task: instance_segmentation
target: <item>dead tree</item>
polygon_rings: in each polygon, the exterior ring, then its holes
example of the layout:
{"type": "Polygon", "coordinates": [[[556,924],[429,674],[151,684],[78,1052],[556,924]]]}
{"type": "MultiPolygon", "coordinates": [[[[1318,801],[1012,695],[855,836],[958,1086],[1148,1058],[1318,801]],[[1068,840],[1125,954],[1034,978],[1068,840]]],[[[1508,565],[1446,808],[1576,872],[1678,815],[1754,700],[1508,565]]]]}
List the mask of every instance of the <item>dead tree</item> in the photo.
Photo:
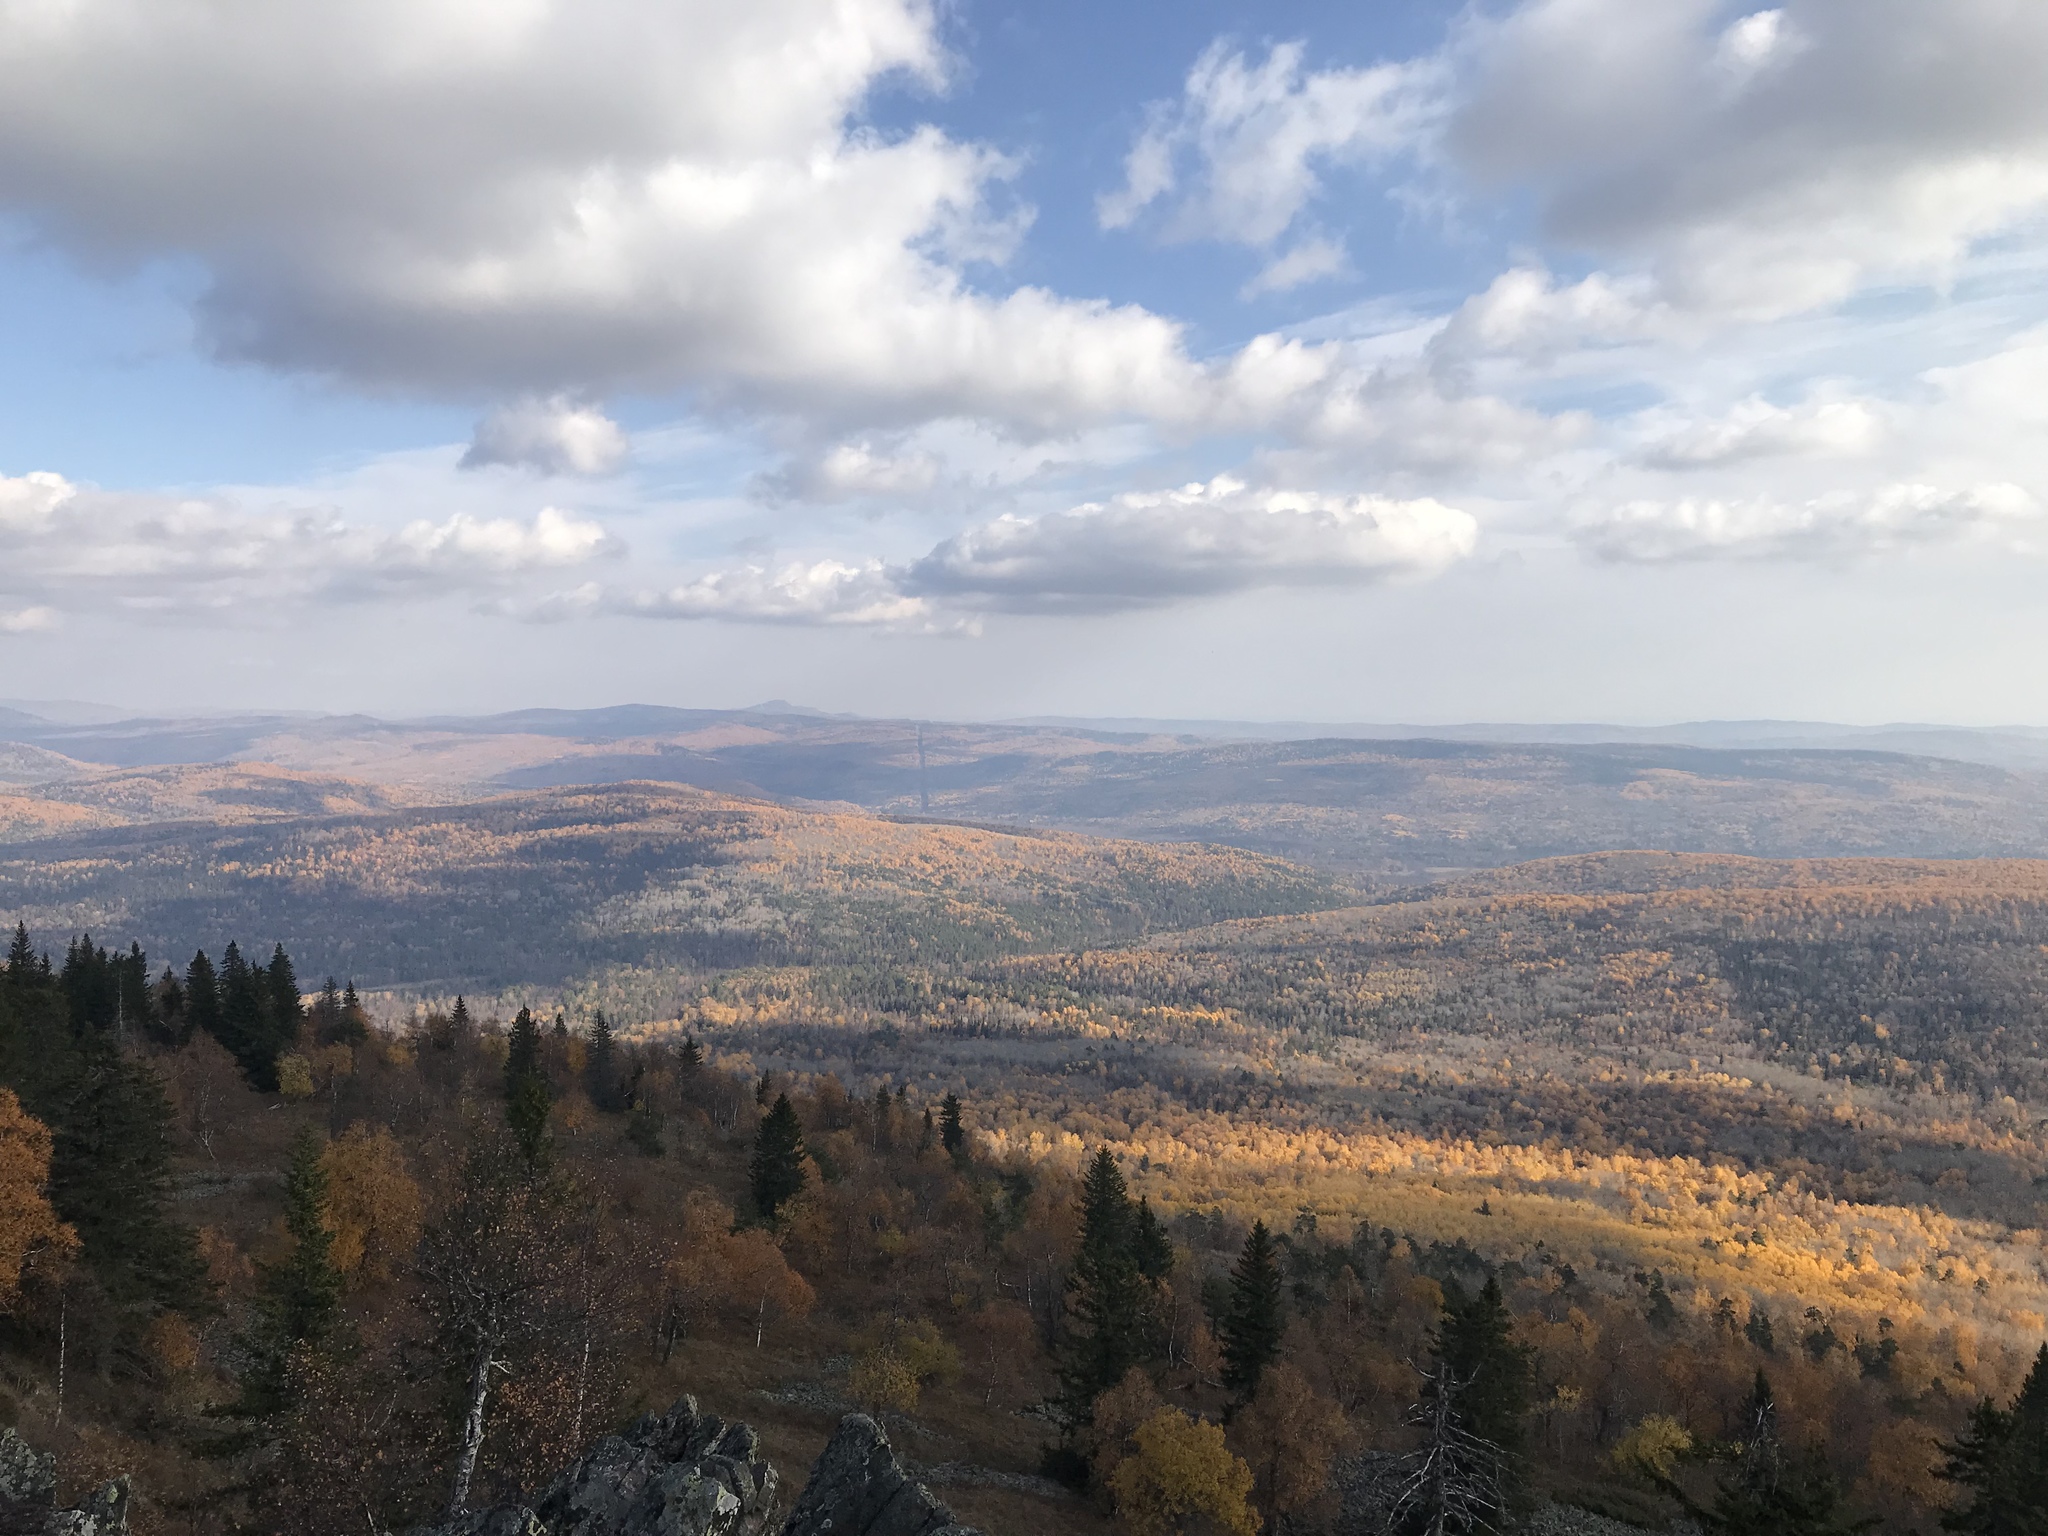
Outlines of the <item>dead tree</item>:
{"type": "Polygon", "coordinates": [[[1456,1378],[1447,1364],[1440,1363],[1424,1375],[1423,1397],[1410,1411],[1405,1422],[1423,1431],[1423,1443],[1398,1464],[1385,1527],[1391,1536],[1479,1536],[1500,1531],[1505,1517],[1504,1458],[1498,1446],[1466,1429],[1457,1399],[1472,1382],[1456,1378]]]}

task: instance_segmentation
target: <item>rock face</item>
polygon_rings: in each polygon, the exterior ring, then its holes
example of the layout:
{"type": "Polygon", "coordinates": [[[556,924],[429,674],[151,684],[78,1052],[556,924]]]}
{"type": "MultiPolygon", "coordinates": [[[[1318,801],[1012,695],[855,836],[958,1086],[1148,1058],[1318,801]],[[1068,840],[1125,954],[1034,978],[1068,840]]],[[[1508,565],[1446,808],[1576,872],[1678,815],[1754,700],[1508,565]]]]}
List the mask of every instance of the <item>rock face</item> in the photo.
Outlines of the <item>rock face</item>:
{"type": "Polygon", "coordinates": [[[469,1514],[416,1536],[768,1536],[778,1495],[776,1472],[761,1454],[752,1428],[700,1413],[694,1399],[686,1396],[665,1414],[644,1416],[622,1435],[607,1436],[552,1483],[533,1507],[507,1506],[469,1514]]]}
{"type": "Polygon", "coordinates": [[[123,1476],[101,1486],[83,1509],[56,1509],[55,1500],[56,1481],[54,1456],[34,1451],[11,1427],[0,1432],[0,1536],[128,1536],[129,1481],[123,1476]]]}
{"type": "Polygon", "coordinates": [[[879,1424],[863,1414],[847,1415],[816,1464],[781,1536],[980,1536],[979,1532],[955,1522],[949,1509],[907,1475],[879,1424]]]}

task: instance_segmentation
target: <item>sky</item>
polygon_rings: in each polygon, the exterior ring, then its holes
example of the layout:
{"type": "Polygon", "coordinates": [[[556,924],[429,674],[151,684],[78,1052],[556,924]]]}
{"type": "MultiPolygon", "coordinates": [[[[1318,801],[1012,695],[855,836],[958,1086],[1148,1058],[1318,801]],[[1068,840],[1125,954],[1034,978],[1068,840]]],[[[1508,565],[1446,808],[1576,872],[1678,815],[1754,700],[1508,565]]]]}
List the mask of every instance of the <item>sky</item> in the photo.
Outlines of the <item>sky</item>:
{"type": "Polygon", "coordinates": [[[2048,723],[2048,9],[2034,0],[1794,0],[1769,10],[1697,0],[1405,3],[921,0],[0,0],[0,694],[101,699],[144,710],[279,708],[407,713],[646,702],[729,708],[775,696],[835,710],[962,719],[1041,714],[1437,722],[1777,718],[2048,723]]]}

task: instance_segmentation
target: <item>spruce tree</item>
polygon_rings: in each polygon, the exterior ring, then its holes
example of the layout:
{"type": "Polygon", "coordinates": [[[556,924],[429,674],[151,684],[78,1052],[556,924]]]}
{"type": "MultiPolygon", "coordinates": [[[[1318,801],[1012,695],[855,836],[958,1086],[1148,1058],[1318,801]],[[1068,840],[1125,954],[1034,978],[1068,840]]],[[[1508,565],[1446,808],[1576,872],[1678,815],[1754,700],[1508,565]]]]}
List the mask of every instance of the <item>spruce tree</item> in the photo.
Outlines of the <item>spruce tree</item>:
{"type": "Polygon", "coordinates": [[[1148,1200],[1141,1198],[1136,1209],[1133,1233],[1133,1259],[1140,1273],[1147,1281],[1158,1282],[1166,1280],[1171,1274],[1175,1262],[1171,1240],[1151,1209],[1148,1200]]]}
{"type": "Polygon", "coordinates": [[[505,1072],[506,1116],[508,1125],[529,1169],[538,1171],[547,1160],[549,1149],[548,1120],[552,1097],[542,1064],[540,1033],[529,1009],[523,1008],[516,1014],[509,1040],[505,1072]]]}
{"type": "Polygon", "coordinates": [[[233,1054],[250,1084],[263,1092],[273,1092],[277,1090],[276,1063],[278,1051],[270,975],[249,965],[233,940],[224,949],[219,975],[219,1013],[216,1034],[223,1046],[233,1054]]]}
{"type": "Polygon", "coordinates": [[[1070,1422],[1088,1423],[1095,1400],[1150,1354],[1149,1288],[1137,1265],[1132,1239],[1136,1217],[1125,1180],[1113,1154],[1105,1146],[1092,1159],[1082,1187],[1080,1241],[1066,1281],[1069,1325],[1064,1337],[1062,1379],[1070,1422]]]}
{"type": "Polygon", "coordinates": [[[1941,1446],[1946,1458],[1939,1474],[1957,1487],[1966,1500],[1943,1516],[1943,1529],[1966,1536],[2048,1536],[2048,1345],[2042,1346],[2017,1397],[2003,1410],[1988,1398],[1977,1405],[1955,1443],[1941,1446]]]}
{"type": "Polygon", "coordinates": [[[893,1104],[887,1084],[883,1084],[877,1088],[870,1112],[871,1120],[872,1143],[874,1150],[887,1152],[893,1149],[894,1139],[894,1121],[893,1104]]]}
{"type": "Polygon", "coordinates": [[[275,947],[264,977],[266,1027],[265,1043],[269,1053],[270,1069],[274,1077],[276,1060],[296,1045],[305,1016],[301,990],[293,963],[280,942],[275,947]]]}
{"type": "Polygon", "coordinates": [[[19,922],[10,946],[6,966],[6,975],[10,981],[26,983],[33,975],[36,965],[36,957],[25,922],[19,922]]]}
{"type": "Polygon", "coordinates": [[[950,1091],[942,1099],[940,1115],[940,1139],[945,1152],[958,1158],[965,1146],[966,1136],[962,1115],[962,1105],[957,1095],[950,1091]]]}
{"type": "Polygon", "coordinates": [[[108,1042],[92,1040],[74,1054],[46,1050],[43,1092],[24,1092],[25,1103],[54,1131],[49,1193],[54,1208],[78,1231],[83,1259],[118,1310],[139,1323],[163,1308],[191,1308],[203,1298],[204,1278],[192,1230],[169,1216],[172,1112],[160,1080],[147,1064],[124,1056],[108,1042]]]}
{"type": "Polygon", "coordinates": [[[186,971],[184,987],[188,1037],[191,1033],[203,1032],[218,1040],[222,1038],[221,1001],[216,969],[202,949],[196,952],[186,971]]]}
{"type": "Polygon", "coordinates": [[[1254,1225],[1231,1275],[1228,1301],[1218,1339],[1225,1363],[1222,1381],[1240,1403],[1251,1400],[1263,1372],[1277,1357],[1285,1326],[1283,1310],[1284,1284],[1273,1239],[1262,1220],[1254,1225]]]}
{"type": "Polygon", "coordinates": [[[341,1005],[342,1009],[338,1038],[342,1043],[357,1044],[367,1039],[369,1031],[367,1014],[361,1003],[351,978],[344,986],[341,1005]]]}
{"type": "Polygon", "coordinates": [[[1459,1385],[1461,1414],[1468,1429],[1501,1451],[1510,1480],[1523,1447],[1524,1421],[1530,1408],[1534,1352],[1530,1347],[1516,1342],[1497,1276],[1490,1275],[1481,1290],[1467,1299],[1454,1285],[1447,1291],[1442,1318],[1434,1341],[1436,1357],[1459,1385]]]}
{"type": "Polygon", "coordinates": [[[327,1181],[321,1162],[322,1144],[310,1129],[301,1129],[291,1147],[285,1187],[285,1223],[291,1246],[279,1260],[263,1268],[257,1302],[258,1326],[250,1342],[252,1364],[244,1379],[240,1412],[249,1417],[269,1417],[289,1405],[289,1370],[296,1352],[323,1347],[335,1327],[342,1283],[330,1257],[331,1238],[326,1226],[327,1181]]]}
{"type": "Polygon", "coordinates": [[[187,993],[168,964],[154,986],[154,996],[150,1014],[149,1034],[155,1044],[178,1049],[190,1041],[192,1028],[185,1002],[187,993]]]}
{"type": "Polygon", "coordinates": [[[586,1045],[585,1082],[588,1096],[595,1107],[605,1113],[615,1112],[624,1106],[619,1101],[618,1069],[614,1036],[602,1009],[595,1012],[586,1045]]]}
{"type": "Polygon", "coordinates": [[[806,1150],[801,1125],[786,1093],[781,1093],[761,1121],[749,1167],[752,1194],[758,1214],[764,1222],[775,1223],[785,1205],[802,1191],[808,1178],[803,1164],[806,1150]]]}

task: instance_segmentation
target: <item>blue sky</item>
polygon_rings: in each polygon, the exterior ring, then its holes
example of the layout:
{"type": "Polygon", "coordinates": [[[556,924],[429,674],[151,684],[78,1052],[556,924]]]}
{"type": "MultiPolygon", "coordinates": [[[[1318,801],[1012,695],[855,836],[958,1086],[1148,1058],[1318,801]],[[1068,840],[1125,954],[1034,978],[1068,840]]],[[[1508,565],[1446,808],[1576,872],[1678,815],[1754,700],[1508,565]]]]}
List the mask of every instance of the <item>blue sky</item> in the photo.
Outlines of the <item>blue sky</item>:
{"type": "Polygon", "coordinates": [[[835,708],[967,717],[1039,712],[1353,719],[1802,717],[2048,721],[2048,626],[2037,598],[2048,501],[2042,216],[2048,205],[2048,12],[2016,0],[1790,0],[1782,6],[1582,0],[1392,6],[611,0],[327,0],[262,8],[84,0],[0,17],[0,654],[13,694],[92,694],[139,706],[414,710],[789,697],[835,708]]]}

